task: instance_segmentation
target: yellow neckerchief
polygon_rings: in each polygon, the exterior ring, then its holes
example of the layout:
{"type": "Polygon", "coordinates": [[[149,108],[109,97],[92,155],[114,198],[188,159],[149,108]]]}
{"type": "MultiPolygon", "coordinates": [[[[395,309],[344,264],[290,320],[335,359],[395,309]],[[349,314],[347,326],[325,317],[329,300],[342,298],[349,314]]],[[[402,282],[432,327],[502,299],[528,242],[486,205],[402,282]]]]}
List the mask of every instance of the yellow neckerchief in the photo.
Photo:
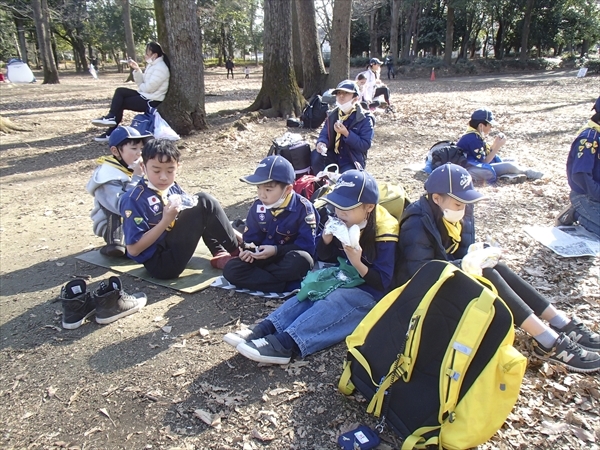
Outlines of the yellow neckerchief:
{"type": "MultiPolygon", "coordinates": [[[[345,116],[341,109],[338,108],[338,120],[342,121],[343,122],[349,118],[352,113],[356,110],[356,103],[355,103],[352,108],[345,116]]],[[[335,141],[334,150],[336,154],[339,154],[339,146],[342,135],[341,133],[336,133],[335,141]]]]}
{"type": "Polygon", "coordinates": [[[474,134],[478,135],[481,139],[483,141],[485,150],[486,156],[488,155],[490,151],[490,147],[486,142],[484,136],[476,129],[470,126],[469,125],[465,134],[474,134]]]}
{"type": "Polygon", "coordinates": [[[460,221],[455,223],[451,223],[444,218],[441,219],[448,233],[451,242],[450,246],[446,250],[447,253],[452,254],[458,250],[461,240],[462,225],[460,221]]]}
{"type": "Polygon", "coordinates": [[[99,157],[96,161],[99,165],[105,164],[109,166],[113,167],[121,171],[126,174],[130,177],[133,173],[133,171],[126,168],[117,160],[115,156],[111,155],[112,156],[103,156],[99,157]]]}
{"type": "Polygon", "coordinates": [[[292,196],[292,192],[290,192],[286,197],[283,203],[277,208],[275,208],[271,209],[271,215],[275,217],[285,210],[285,209],[289,204],[291,200],[292,196]]]}
{"type": "Polygon", "coordinates": [[[587,124],[580,129],[577,133],[577,135],[579,135],[586,129],[592,129],[599,133],[600,133],[600,124],[598,124],[591,120],[589,120],[587,124]]]}
{"type": "MultiPolygon", "coordinates": [[[[163,205],[167,205],[168,201],[168,197],[167,195],[170,189],[173,185],[173,183],[169,188],[164,191],[159,190],[148,186],[150,189],[154,190],[161,200],[163,204],[163,205]]],[[[176,221],[176,217],[169,225],[166,230],[166,231],[170,231],[175,225],[176,221]]]]}

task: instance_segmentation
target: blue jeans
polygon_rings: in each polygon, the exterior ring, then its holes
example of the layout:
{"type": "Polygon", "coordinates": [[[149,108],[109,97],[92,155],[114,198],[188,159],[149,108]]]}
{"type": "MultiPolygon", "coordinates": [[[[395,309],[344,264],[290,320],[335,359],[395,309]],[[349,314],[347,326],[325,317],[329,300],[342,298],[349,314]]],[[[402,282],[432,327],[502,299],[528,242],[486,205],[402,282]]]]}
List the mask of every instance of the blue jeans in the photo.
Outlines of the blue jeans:
{"type": "Polygon", "coordinates": [[[316,301],[305,300],[300,303],[294,295],[265,319],[271,321],[278,332],[286,332],[292,337],[300,349],[302,358],[340,342],[353,332],[356,327],[376,303],[372,295],[356,287],[351,288],[339,288],[335,290],[322,300],[316,301]]]}
{"type": "Polygon", "coordinates": [[[571,203],[576,211],[576,220],[587,230],[599,236],[600,236],[600,203],[593,200],[588,196],[584,194],[581,194],[571,191],[570,198],[571,203]]]}

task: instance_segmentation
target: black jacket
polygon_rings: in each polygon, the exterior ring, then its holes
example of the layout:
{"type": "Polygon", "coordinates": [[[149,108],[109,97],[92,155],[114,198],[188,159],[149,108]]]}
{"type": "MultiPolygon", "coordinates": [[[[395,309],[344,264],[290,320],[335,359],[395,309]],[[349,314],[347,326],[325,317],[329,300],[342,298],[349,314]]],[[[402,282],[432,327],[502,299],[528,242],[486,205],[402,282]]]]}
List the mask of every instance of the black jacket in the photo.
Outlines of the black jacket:
{"type": "Polygon", "coordinates": [[[419,200],[409,205],[405,210],[401,219],[398,255],[394,285],[400,286],[410,279],[424,264],[432,260],[438,260],[449,261],[460,266],[461,259],[467,252],[469,245],[475,242],[475,235],[473,211],[473,205],[467,205],[465,215],[462,221],[461,241],[458,250],[453,254],[446,254],[444,243],[448,244],[448,238],[443,236],[439,229],[444,227],[441,221],[442,213],[437,207],[432,208],[432,203],[423,195],[419,200]]]}

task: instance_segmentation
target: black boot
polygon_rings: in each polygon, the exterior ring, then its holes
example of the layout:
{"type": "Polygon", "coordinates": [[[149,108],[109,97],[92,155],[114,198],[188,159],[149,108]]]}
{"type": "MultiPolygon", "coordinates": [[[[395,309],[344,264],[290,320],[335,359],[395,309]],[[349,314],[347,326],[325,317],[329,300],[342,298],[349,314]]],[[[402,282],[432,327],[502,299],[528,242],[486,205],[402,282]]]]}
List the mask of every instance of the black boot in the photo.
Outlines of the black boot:
{"type": "Polygon", "coordinates": [[[95,313],[95,304],[91,293],[86,291],[86,282],[82,279],[75,279],[66,284],[61,290],[59,297],[62,303],[63,312],[62,323],[63,328],[68,329],[75,329],[81,326],[86,319],[95,313]]]}
{"type": "Polygon", "coordinates": [[[122,290],[121,280],[115,276],[111,276],[108,280],[102,281],[96,290],[93,295],[96,306],[96,322],[100,324],[109,324],[121,318],[139,311],[146,305],[147,299],[145,293],[128,294],[122,290]]]}
{"type": "Polygon", "coordinates": [[[124,243],[124,237],[121,216],[114,214],[109,214],[107,226],[104,236],[104,238],[107,244],[100,249],[100,253],[107,256],[116,257],[124,257],[126,249],[124,243]]]}

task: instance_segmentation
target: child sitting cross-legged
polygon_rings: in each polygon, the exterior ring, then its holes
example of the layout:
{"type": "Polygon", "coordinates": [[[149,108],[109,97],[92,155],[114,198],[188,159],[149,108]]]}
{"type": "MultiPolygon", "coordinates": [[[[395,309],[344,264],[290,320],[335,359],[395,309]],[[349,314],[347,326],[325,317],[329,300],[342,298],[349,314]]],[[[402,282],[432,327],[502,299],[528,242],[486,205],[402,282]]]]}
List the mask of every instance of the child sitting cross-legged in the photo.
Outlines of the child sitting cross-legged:
{"type": "Polygon", "coordinates": [[[191,200],[174,180],[179,166],[180,153],[174,141],[162,139],[156,139],[148,142],[142,150],[142,164],[147,177],[124,195],[120,205],[120,211],[122,215],[127,255],[144,266],[153,277],[161,279],[177,278],[183,271],[195,252],[198,243],[201,237],[212,254],[211,265],[216,268],[222,269],[228,260],[239,254],[238,240],[226,215],[218,201],[206,192],[197,194],[197,204],[191,201],[187,209],[182,209],[183,199],[191,200]]]}
{"type": "Polygon", "coordinates": [[[229,333],[224,338],[225,342],[236,347],[237,351],[249,359],[262,363],[287,364],[295,353],[304,357],[340,342],[348,336],[389,288],[394,269],[395,249],[398,238],[398,221],[378,204],[379,192],[375,181],[366,171],[350,170],[343,173],[332,191],[324,199],[335,207],[336,217],[328,220],[337,222],[338,230],[342,227],[348,227],[348,235],[355,224],[360,231],[355,243],[348,242],[342,243],[327,224],[317,244],[317,256],[324,261],[340,261],[340,270],[344,265],[344,272],[333,276],[317,291],[315,296],[300,297],[305,285],[298,295],[291,298],[253,328],[229,333]]]}
{"type": "Polygon", "coordinates": [[[316,230],[319,219],[318,214],[311,202],[293,191],[295,176],[294,168],[290,162],[281,156],[269,156],[261,161],[253,174],[240,179],[257,187],[258,198],[252,205],[248,213],[243,240],[250,249],[242,250],[237,258],[232,259],[224,266],[223,275],[227,280],[238,287],[271,292],[283,292],[289,282],[300,281],[313,266],[313,258],[316,246],[316,230]]]}

